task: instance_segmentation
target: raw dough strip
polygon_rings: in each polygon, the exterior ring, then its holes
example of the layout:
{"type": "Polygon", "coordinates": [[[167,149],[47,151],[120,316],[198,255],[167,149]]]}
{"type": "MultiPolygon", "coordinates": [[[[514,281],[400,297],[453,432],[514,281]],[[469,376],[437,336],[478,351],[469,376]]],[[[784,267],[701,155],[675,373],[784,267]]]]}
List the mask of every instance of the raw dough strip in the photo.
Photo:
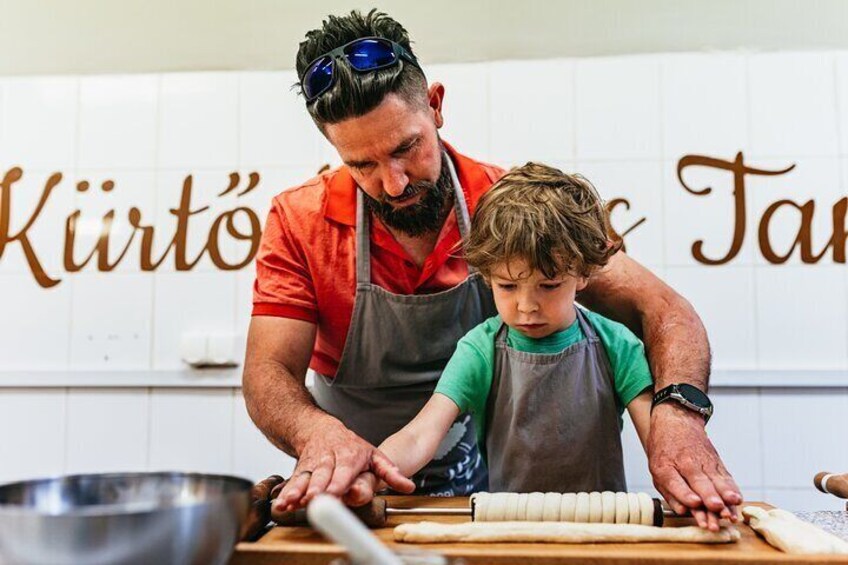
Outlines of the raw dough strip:
{"type": "Polygon", "coordinates": [[[646,493],[605,492],[556,493],[552,492],[514,493],[479,493],[472,495],[471,502],[475,522],[528,521],[634,524],[639,524],[648,526],[662,524],[661,507],[646,493]]]}
{"type": "Polygon", "coordinates": [[[598,524],[555,522],[474,522],[451,524],[422,522],[402,524],[394,529],[394,541],[409,543],[450,543],[465,542],[472,543],[517,542],[581,543],[658,542],[697,543],[732,543],[741,538],[736,528],[723,528],[718,532],[711,532],[695,526],[667,528],[629,524],[598,524]]]}
{"type": "Polygon", "coordinates": [[[768,543],[784,552],[792,554],[843,554],[848,555],[848,542],[841,539],[811,524],[800,519],[793,514],[780,509],[774,509],[767,511],[762,508],[753,506],[747,506],[742,509],[743,516],[748,519],[750,526],[764,537],[768,543]]]}

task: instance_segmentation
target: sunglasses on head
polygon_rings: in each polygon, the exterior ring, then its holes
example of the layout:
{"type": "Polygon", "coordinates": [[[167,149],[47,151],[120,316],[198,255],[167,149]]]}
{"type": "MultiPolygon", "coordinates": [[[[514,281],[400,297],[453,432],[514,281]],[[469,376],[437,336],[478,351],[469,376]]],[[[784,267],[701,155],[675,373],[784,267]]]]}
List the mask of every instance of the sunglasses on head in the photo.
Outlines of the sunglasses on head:
{"type": "Polygon", "coordinates": [[[365,37],[357,39],[330,51],[312,61],[305,70],[301,84],[307,103],[311,102],[331,88],[335,82],[337,61],[344,60],[352,70],[359,72],[369,72],[393,66],[403,59],[421,69],[415,57],[402,46],[390,40],[379,37],[365,37]]]}

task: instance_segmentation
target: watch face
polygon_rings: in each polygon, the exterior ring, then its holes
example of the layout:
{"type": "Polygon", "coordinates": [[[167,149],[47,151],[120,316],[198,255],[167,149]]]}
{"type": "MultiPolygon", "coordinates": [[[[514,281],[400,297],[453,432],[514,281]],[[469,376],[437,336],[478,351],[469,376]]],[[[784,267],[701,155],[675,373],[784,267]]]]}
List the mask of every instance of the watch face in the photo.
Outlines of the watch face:
{"type": "Polygon", "coordinates": [[[679,392],[686,400],[699,407],[703,408],[707,408],[711,406],[711,403],[707,395],[694,386],[687,384],[680,384],[678,387],[679,392]]]}

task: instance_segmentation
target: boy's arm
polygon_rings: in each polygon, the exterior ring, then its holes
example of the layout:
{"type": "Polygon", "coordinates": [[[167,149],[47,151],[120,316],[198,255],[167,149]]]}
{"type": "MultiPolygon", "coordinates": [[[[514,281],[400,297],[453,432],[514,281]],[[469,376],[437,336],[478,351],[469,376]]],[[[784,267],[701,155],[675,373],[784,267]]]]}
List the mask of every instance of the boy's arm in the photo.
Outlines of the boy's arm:
{"type": "Polygon", "coordinates": [[[643,448],[647,452],[648,441],[651,419],[651,411],[652,395],[649,390],[638,395],[628,404],[627,409],[643,448]]]}
{"type": "Polygon", "coordinates": [[[435,392],[428,402],[410,423],[387,439],[377,449],[393,462],[395,467],[388,465],[384,458],[373,458],[372,469],[378,478],[390,483],[405,480],[408,484],[410,493],[415,488],[413,483],[407,479],[431,461],[439,445],[446,435],[460,412],[459,408],[449,397],[435,392]]]}

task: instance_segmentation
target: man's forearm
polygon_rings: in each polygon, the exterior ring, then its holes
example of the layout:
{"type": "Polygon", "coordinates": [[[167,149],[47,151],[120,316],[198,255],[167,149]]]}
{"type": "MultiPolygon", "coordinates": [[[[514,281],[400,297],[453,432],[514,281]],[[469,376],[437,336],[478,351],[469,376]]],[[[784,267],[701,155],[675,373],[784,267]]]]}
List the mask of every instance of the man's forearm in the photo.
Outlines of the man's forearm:
{"type": "Polygon", "coordinates": [[[309,435],[314,431],[340,422],[319,408],[303,382],[294,376],[281,364],[271,361],[249,363],[246,365],[243,378],[243,391],[248,412],[254,423],[273,444],[291,456],[298,457],[309,435]]]}
{"type": "Polygon", "coordinates": [[[590,286],[580,295],[579,300],[589,308],[626,325],[643,339],[657,390],[674,383],[686,382],[706,391],[708,385],[710,368],[710,348],[705,328],[691,304],[647,269],[620,252],[612,258],[608,267],[590,280],[590,286]]]}
{"type": "Polygon", "coordinates": [[[652,372],[656,391],[676,383],[687,383],[706,391],[709,383],[711,356],[707,333],[699,317],[689,302],[669,288],[669,293],[657,309],[647,309],[642,316],[643,336],[652,372]]]}

